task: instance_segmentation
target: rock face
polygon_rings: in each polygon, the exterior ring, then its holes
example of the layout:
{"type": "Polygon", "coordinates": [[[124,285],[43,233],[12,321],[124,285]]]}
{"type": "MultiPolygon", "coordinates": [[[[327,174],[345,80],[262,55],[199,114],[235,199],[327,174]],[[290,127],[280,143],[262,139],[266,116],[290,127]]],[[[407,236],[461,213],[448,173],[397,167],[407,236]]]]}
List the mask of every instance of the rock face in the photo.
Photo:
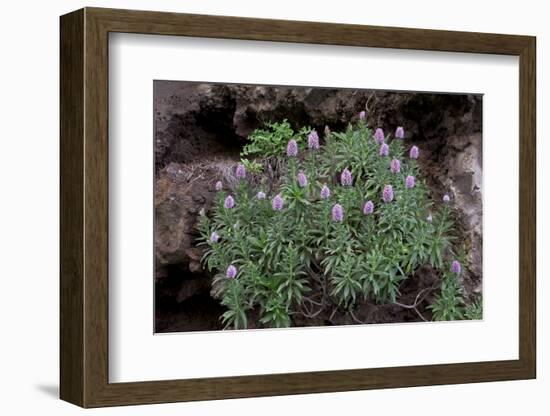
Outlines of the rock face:
{"type": "Polygon", "coordinates": [[[466,136],[454,136],[449,138],[449,152],[446,157],[444,166],[448,168],[447,175],[440,178],[454,199],[454,206],[462,215],[463,236],[468,258],[470,274],[464,275],[464,284],[470,293],[481,293],[482,257],[482,155],[481,148],[482,138],[480,132],[466,136]]]}
{"type": "MultiPolygon", "coordinates": [[[[209,209],[214,195],[214,183],[220,179],[229,178],[248,135],[267,121],[280,121],[285,118],[296,128],[307,125],[322,131],[327,124],[332,130],[340,130],[356,119],[360,110],[366,110],[368,124],[392,133],[397,126],[404,126],[406,142],[420,147],[420,164],[436,199],[447,193],[451,194],[453,206],[460,212],[459,222],[462,235],[469,251],[468,273],[464,274],[464,286],[468,297],[481,290],[482,208],[481,188],[482,156],[481,125],[481,97],[473,95],[405,93],[322,88],[298,88],[156,81],[154,87],[155,113],[155,234],[157,318],[157,331],[183,330],[175,322],[190,315],[186,303],[191,303],[207,324],[204,329],[212,329],[219,316],[219,307],[208,302],[196,302],[199,297],[207,297],[211,278],[203,272],[200,264],[201,252],[196,246],[198,213],[202,208],[209,209]],[[164,316],[161,307],[170,304],[170,316],[164,316]]],[[[414,319],[410,312],[397,312],[408,314],[402,320],[414,319]]],[[[198,323],[193,325],[194,329],[202,329],[198,323]]]]}

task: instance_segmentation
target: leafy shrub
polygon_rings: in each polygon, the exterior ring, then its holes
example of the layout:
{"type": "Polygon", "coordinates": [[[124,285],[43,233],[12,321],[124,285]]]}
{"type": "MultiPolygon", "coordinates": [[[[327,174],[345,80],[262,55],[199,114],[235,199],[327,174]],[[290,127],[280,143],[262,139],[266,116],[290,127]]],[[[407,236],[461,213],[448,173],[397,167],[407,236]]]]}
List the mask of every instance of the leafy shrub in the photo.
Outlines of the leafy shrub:
{"type": "Polygon", "coordinates": [[[482,319],[483,311],[482,300],[481,296],[478,296],[471,304],[465,307],[464,314],[464,318],[470,320],[480,320],[482,319]]]}
{"type": "Polygon", "coordinates": [[[265,129],[256,129],[249,137],[249,142],[244,147],[241,154],[243,156],[258,156],[264,158],[276,158],[281,156],[286,148],[287,144],[290,139],[294,139],[301,147],[306,136],[311,129],[307,127],[303,127],[299,132],[295,133],[289,122],[285,118],[282,122],[266,123],[265,129]]]}
{"type": "Polygon", "coordinates": [[[241,159],[241,163],[244,167],[245,168],[245,172],[248,172],[252,174],[258,174],[262,173],[263,169],[263,168],[262,164],[254,160],[245,159],[241,159]]]}
{"type": "Polygon", "coordinates": [[[439,321],[444,321],[464,319],[464,306],[461,289],[457,279],[452,273],[446,273],[442,281],[441,292],[434,302],[429,307],[432,311],[434,320],[439,321]]]}
{"type": "MultiPolygon", "coordinates": [[[[336,307],[351,313],[358,302],[368,300],[380,303],[396,302],[401,284],[422,264],[441,269],[452,256],[453,226],[450,208],[447,203],[434,206],[416,160],[419,150],[415,145],[406,151],[402,128],[393,140],[379,129],[373,132],[362,119],[355,125],[351,125],[343,132],[326,132],[322,147],[316,132],[306,128],[295,134],[287,121],[268,124],[265,129],[255,130],[241,156],[256,156],[255,160],[242,162],[235,170],[236,179],[217,184],[218,191],[211,217],[203,214],[200,219],[201,244],[207,245],[203,259],[206,269],[214,271],[213,290],[227,310],[221,318],[226,327],[247,328],[250,311],[258,312],[260,324],[272,327],[286,327],[292,325],[292,315],[299,314],[311,319],[329,308],[336,307]]],[[[445,272],[440,296],[432,307],[434,319],[463,319],[464,313],[456,273],[445,272]]]]}

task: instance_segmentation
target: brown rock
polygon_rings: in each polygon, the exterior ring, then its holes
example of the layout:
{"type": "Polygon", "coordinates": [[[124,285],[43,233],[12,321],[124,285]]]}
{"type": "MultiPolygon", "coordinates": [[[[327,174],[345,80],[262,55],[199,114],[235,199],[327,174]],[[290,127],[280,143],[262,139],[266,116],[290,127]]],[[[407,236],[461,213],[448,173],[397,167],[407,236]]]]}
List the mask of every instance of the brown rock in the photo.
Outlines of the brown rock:
{"type": "Polygon", "coordinates": [[[155,192],[155,243],[157,267],[173,264],[181,265],[194,271],[200,270],[201,250],[196,248],[198,212],[203,208],[209,209],[215,194],[214,183],[223,178],[230,166],[234,164],[232,160],[218,158],[210,160],[206,159],[195,163],[185,164],[170,163],[167,167],[160,171],[156,181],[155,192]]]}
{"type": "Polygon", "coordinates": [[[463,231],[462,235],[468,254],[468,266],[470,273],[465,278],[472,291],[480,290],[482,267],[482,229],[483,221],[482,176],[482,138],[480,132],[467,136],[460,136],[448,138],[451,145],[445,161],[448,170],[444,184],[449,190],[453,197],[452,204],[461,214],[463,231]]]}

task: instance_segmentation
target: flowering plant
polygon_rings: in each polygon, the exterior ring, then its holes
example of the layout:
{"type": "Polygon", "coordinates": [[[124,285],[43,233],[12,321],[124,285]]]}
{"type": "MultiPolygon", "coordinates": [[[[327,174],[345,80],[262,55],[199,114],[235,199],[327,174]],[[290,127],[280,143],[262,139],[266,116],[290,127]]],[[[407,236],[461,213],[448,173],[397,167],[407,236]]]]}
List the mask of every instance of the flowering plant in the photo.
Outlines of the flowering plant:
{"type": "Polygon", "coordinates": [[[364,301],[413,308],[424,319],[416,305],[403,305],[398,302],[401,287],[420,266],[427,265],[440,271],[441,292],[431,307],[433,319],[460,319],[467,316],[460,294],[459,276],[462,270],[453,245],[455,234],[451,207],[439,198],[436,204],[431,199],[418,164],[419,148],[406,142],[403,127],[396,128],[396,137],[386,136],[380,128],[374,131],[364,122],[364,115],[356,125],[349,125],[345,131],[335,133],[326,128],[322,139],[312,129],[302,129],[296,135],[288,122],[268,124],[265,129],[254,131],[241,156],[255,156],[254,163],[263,165],[260,174],[246,171],[247,162],[239,164],[236,171],[237,180],[223,181],[224,186],[216,185],[217,195],[211,215],[201,214],[199,226],[202,244],[207,246],[203,259],[205,267],[214,272],[213,293],[227,310],[221,318],[227,327],[246,328],[254,316],[255,326],[290,327],[296,314],[311,320],[323,312],[338,310],[352,314],[358,303],[364,301]]]}

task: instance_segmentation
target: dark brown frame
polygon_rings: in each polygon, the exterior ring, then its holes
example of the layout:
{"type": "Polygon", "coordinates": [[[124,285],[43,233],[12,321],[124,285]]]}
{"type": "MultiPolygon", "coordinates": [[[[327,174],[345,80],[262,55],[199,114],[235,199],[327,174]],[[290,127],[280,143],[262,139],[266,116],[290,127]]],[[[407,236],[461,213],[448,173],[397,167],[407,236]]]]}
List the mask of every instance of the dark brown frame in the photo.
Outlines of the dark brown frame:
{"type": "Polygon", "coordinates": [[[246,18],[89,8],[84,8],[61,17],[61,93],[61,159],[60,328],[60,395],[63,400],[85,407],[92,407],[261,396],[346,391],[368,389],[525,379],[536,378],[536,274],[536,167],[535,127],[536,123],[536,38],[524,36],[443,31],[246,18]],[[108,38],[109,32],[117,32],[358,46],[512,55],[519,56],[520,74],[520,142],[520,184],[519,345],[519,360],[345,370],[317,372],[127,383],[109,383],[108,374],[108,38]]]}

